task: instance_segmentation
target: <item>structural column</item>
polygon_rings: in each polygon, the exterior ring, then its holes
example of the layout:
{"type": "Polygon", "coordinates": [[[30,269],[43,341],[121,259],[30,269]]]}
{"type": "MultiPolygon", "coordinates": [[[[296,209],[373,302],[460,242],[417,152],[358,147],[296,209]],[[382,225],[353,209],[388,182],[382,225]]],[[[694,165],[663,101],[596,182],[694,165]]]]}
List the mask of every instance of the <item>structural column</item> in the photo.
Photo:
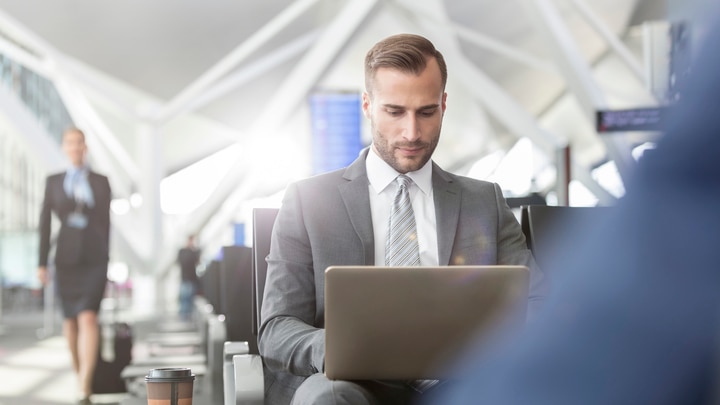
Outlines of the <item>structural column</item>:
{"type": "Polygon", "coordinates": [[[164,249],[163,242],[163,216],[161,208],[160,183],[163,177],[163,160],[161,140],[161,135],[158,127],[146,121],[141,121],[137,128],[136,138],[138,165],[141,174],[137,179],[136,188],[137,192],[131,196],[131,202],[138,224],[134,233],[128,236],[135,241],[134,246],[142,251],[138,252],[143,261],[145,268],[136,270],[134,279],[139,280],[138,288],[142,294],[134,294],[133,301],[138,311],[156,310],[158,303],[163,303],[164,295],[158,279],[159,269],[159,258],[164,249]]]}

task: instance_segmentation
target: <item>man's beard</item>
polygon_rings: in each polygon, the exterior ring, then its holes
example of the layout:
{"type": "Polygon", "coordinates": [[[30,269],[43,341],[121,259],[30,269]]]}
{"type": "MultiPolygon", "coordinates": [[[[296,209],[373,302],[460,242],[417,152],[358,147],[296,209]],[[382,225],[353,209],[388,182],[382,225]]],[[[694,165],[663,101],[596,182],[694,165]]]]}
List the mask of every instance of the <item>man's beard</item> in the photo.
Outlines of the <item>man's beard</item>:
{"type": "Polygon", "coordinates": [[[397,143],[389,145],[385,137],[377,130],[373,124],[371,126],[373,133],[373,142],[376,153],[395,170],[400,173],[406,173],[415,171],[420,169],[430,160],[439,141],[439,135],[434,138],[430,143],[422,142],[423,141],[397,143]],[[423,148],[424,154],[414,159],[410,160],[406,159],[402,161],[396,157],[395,152],[398,147],[423,148]]]}

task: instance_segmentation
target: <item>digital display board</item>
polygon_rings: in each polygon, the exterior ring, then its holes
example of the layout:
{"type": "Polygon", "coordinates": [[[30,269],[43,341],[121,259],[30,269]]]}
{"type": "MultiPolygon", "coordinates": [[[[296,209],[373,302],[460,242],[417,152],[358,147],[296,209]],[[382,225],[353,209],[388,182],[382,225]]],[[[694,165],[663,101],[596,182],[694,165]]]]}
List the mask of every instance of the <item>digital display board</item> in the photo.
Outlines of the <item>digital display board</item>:
{"type": "Polygon", "coordinates": [[[311,95],[310,102],[312,141],[312,165],[313,175],[345,167],[351,163],[358,155],[363,146],[361,140],[361,97],[359,93],[336,93],[322,92],[311,95]]]}
{"type": "Polygon", "coordinates": [[[642,108],[618,110],[601,110],[596,112],[596,129],[599,133],[614,132],[643,131],[662,131],[668,110],[667,107],[652,107],[648,108],[642,108]]]}

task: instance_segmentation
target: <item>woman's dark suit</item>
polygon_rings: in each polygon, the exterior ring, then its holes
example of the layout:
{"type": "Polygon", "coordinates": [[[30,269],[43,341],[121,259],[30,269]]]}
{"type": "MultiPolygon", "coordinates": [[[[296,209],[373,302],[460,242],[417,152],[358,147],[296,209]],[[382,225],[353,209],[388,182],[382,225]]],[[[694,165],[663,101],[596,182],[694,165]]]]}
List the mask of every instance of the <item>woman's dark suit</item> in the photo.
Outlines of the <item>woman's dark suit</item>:
{"type": "Polygon", "coordinates": [[[51,213],[54,213],[61,222],[54,259],[56,288],[61,301],[64,317],[69,318],[75,317],[82,310],[98,310],[103,296],[107,278],[107,265],[109,257],[110,207],[111,191],[107,177],[90,171],[88,175],[88,182],[93,194],[94,203],[93,207],[83,206],[78,210],[87,218],[87,226],[83,228],[70,226],[68,218],[78,207],[73,197],[66,194],[63,183],[66,173],[53,174],[47,178],[43,203],[40,218],[40,233],[39,266],[47,266],[51,243],[51,213]]]}

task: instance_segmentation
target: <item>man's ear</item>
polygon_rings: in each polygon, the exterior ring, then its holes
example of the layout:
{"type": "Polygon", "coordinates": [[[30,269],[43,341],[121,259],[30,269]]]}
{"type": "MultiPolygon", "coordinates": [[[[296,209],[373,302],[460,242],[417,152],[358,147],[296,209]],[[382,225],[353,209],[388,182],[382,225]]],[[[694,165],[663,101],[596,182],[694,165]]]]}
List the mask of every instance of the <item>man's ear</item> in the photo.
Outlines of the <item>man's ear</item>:
{"type": "Polygon", "coordinates": [[[363,92],[362,95],[362,110],[365,117],[369,119],[370,117],[371,102],[369,94],[367,92],[363,92]]]}

